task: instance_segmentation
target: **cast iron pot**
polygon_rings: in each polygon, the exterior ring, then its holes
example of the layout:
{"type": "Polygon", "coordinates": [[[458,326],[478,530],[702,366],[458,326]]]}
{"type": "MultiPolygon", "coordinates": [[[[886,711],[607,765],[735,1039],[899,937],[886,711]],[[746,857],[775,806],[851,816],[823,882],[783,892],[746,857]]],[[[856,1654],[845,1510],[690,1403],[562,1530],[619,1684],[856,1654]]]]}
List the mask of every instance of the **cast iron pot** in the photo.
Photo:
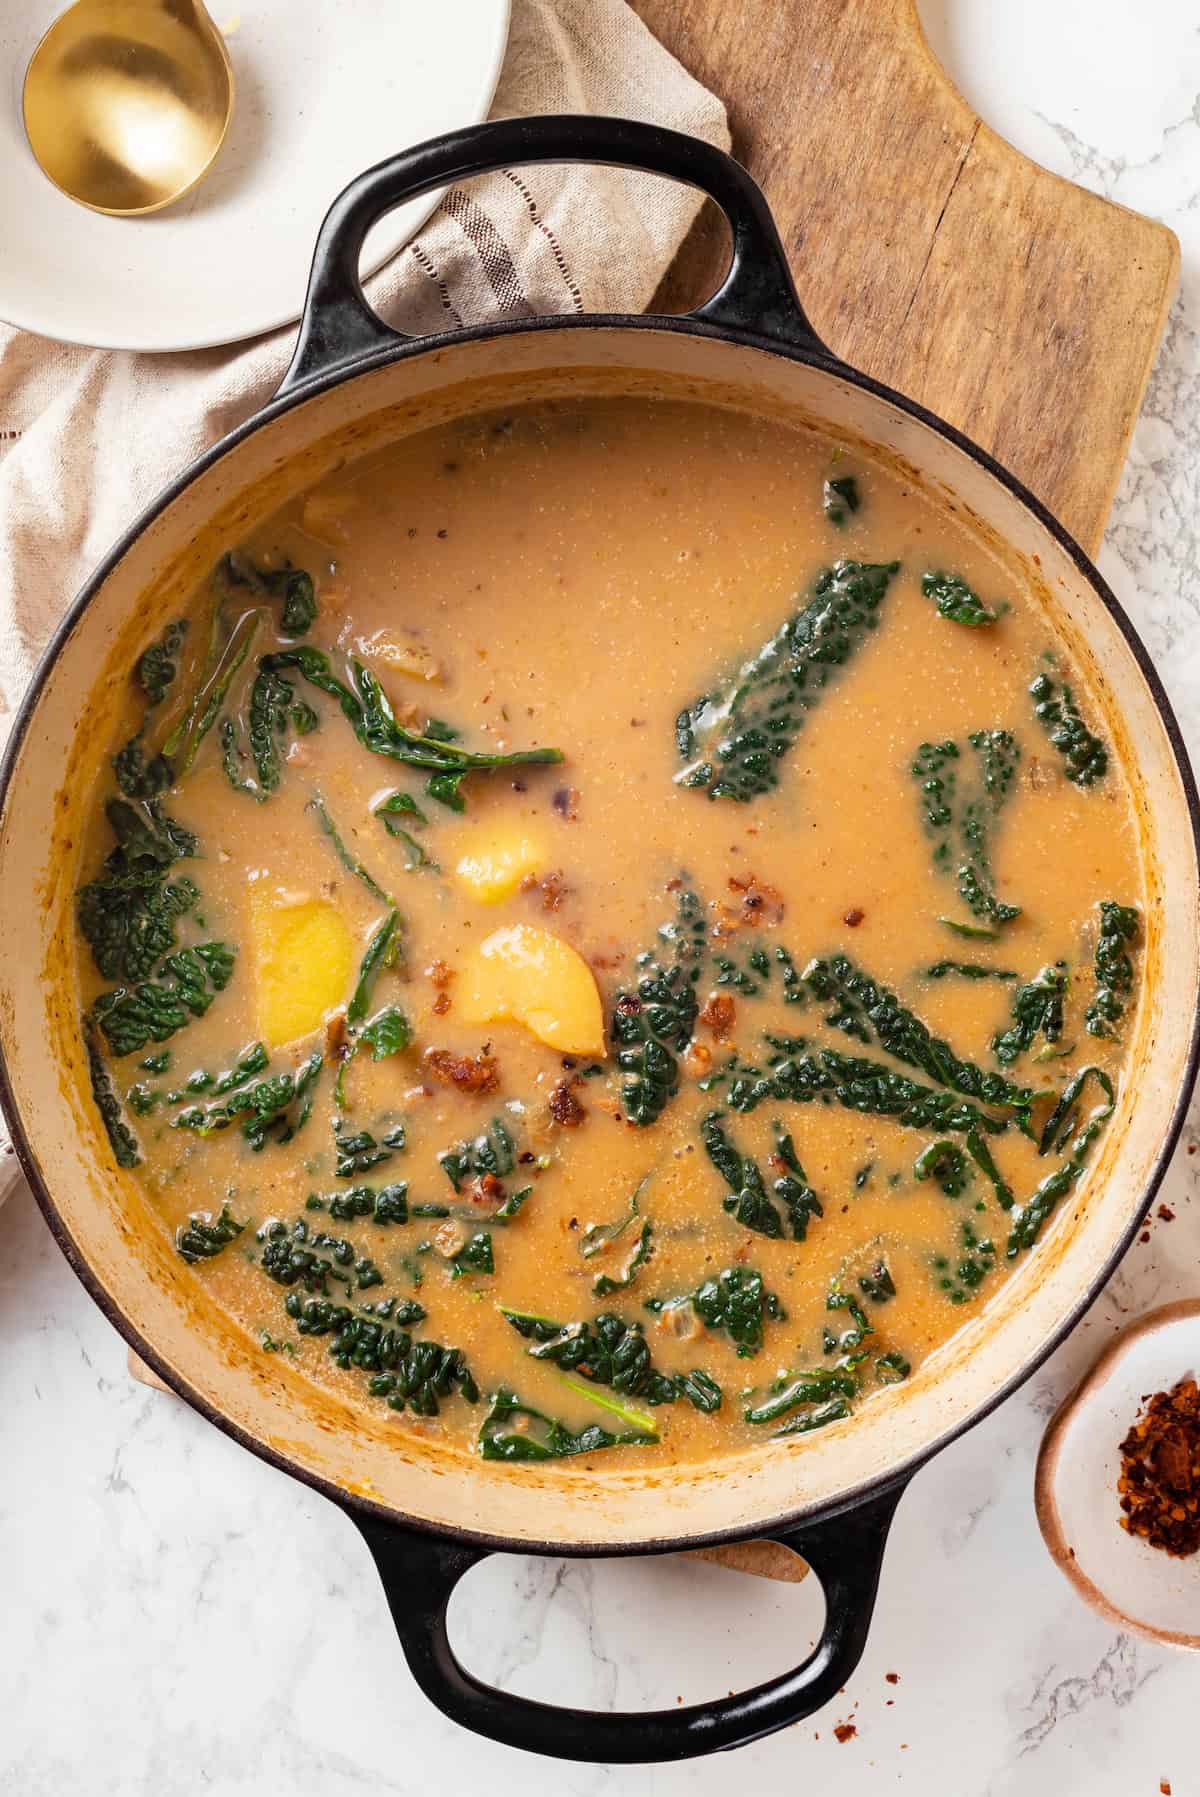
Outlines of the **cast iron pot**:
{"type": "Polygon", "coordinates": [[[944,422],[835,359],[805,320],[765,199],[742,167],[707,144],[638,123],[570,116],[489,123],[433,141],[368,171],[338,198],[320,233],[295,359],[275,399],[178,478],[132,527],[78,597],[42,663],[16,727],[0,783],[0,923],[7,971],[0,1030],[0,1092],[37,1199],[73,1268],[130,1344],[185,1400],[254,1452],[321,1491],[352,1516],[374,1556],[410,1668],[433,1703],[469,1729],[527,1750],[599,1762],[663,1761],[740,1745],[810,1715],[844,1685],[865,1646],[888,1524],[913,1471],[1012,1391],[1065,1336],[1115,1267],[1152,1199],[1180,1126],[1197,1054],[1197,796],[1176,725],[1145,650],[1088,558],[1023,486],[944,422]],[[490,1466],[415,1439],[384,1417],[365,1420],[233,1331],[178,1259],[135,1180],[116,1172],[87,1093],[72,986],[74,860],[85,800],[136,650],[171,615],[227,545],[330,467],[438,420],[542,396],[591,391],[689,395],[819,426],[967,508],[1030,582],[1051,592],[1066,630],[1110,708],[1107,726],[1133,767],[1150,905],[1142,964],[1145,984],[1122,1102],[1093,1170],[1039,1249],[952,1345],[849,1424],[702,1466],[633,1474],[618,1466],[540,1470],[490,1466]],[[619,1715],[555,1708],[488,1688],[457,1664],[447,1641],[446,1608],[457,1579],[492,1551],[598,1556],[669,1552],[754,1537],[776,1539],[804,1555],[822,1584],[828,1610],[817,1649],[797,1668],[739,1695],[686,1709],[619,1715]],[[365,234],[378,217],[415,195],[498,166],[582,160],[645,169],[695,185],[716,199],[733,227],[733,260],[720,290],[687,317],[581,316],[510,320],[415,342],[386,327],[366,304],[356,272],[365,234]]]}

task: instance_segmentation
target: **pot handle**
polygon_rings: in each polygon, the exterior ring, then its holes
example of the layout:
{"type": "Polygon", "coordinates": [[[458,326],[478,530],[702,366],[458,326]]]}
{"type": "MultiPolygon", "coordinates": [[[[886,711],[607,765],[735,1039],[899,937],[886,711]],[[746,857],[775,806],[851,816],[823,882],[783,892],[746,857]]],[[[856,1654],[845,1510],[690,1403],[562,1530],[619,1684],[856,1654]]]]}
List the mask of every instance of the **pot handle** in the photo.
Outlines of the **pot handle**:
{"type": "Polygon", "coordinates": [[[548,115],[492,121],[437,137],[375,165],[348,185],[330,207],[318,235],[295,354],[275,397],[413,339],[385,325],[367,302],[357,270],[367,232],[389,211],[428,191],[500,167],[545,163],[582,162],[627,167],[660,174],[700,189],[721,206],[734,236],[731,263],[720,288],[686,316],[712,325],[774,341],[834,360],[809,323],[797,297],[780,237],[762,191],[747,171],[731,157],[700,139],[647,123],[593,115],[548,115]]]}
{"type": "Polygon", "coordinates": [[[639,1712],[605,1712],[552,1705],[507,1693],[478,1679],[459,1663],[449,1643],[446,1618],[450,1597],[460,1578],[490,1551],[477,1545],[434,1538],[351,1512],[373,1555],[409,1667],[422,1692],[449,1718],[475,1733],[524,1751],[589,1763],[639,1763],[672,1761],[741,1746],[800,1721],[825,1705],[844,1685],[862,1657],[873,1612],[883,1552],[894,1512],[907,1480],[836,1518],[774,1532],[771,1537],[802,1555],[820,1581],[827,1605],[824,1626],[814,1650],[800,1666],[745,1692],[684,1708],[639,1712]]]}

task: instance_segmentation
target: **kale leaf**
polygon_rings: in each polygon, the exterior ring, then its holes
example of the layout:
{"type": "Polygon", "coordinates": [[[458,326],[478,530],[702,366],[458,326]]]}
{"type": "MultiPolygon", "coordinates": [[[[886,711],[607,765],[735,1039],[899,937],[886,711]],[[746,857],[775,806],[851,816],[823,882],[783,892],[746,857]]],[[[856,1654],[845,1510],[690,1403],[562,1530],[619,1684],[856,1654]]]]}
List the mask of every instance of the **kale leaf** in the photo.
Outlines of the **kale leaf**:
{"type": "Polygon", "coordinates": [[[137,1141],[125,1121],[90,1018],[84,1017],[83,1036],[88,1065],[91,1092],[118,1166],[127,1169],[140,1163],[140,1157],[137,1141]]]}
{"type": "Polygon", "coordinates": [[[163,1041],[208,1009],[216,993],[224,988],[232,974],[236,951],[224,943],[210,942],[178,950],[161,961],[157,978],[102,993],[95,1001],[92,1013],[113,1053],[120,1057],[142,1051],[150,1041],[163,1041]]]}
{"type": "MultiPolygon", "coordinates": [[[[1034,1096],[1031,1088],[1014,1084],[1001,1075],[959,1057],[947,1042],[934,1036],[920,1018],[900,1001],[897,995],[877,983],[844,955],[838,954],[826,959],[814,959],[802,970],[802,977],[815,996],[835,1005],[825,1021],[869,1046],[873,1041],[898,1060],[917,1069],[939,1085],[979,1102],[1027,1111],[1034,1096]]],[[[1020,995],[1014,1001],[1014,1015],[1020,995]]]]}
{"type": "Polygon", "coordinates": [[[117,839],[98,878],[81,886],[77,899],[78,923],[100,973],[109,980],[135,981],[146,978],[158,961],[176,946],[176,921],[194,906],[199,895],[191,879],[170,880],[167,875],[176,861],[196,855],[197,839],[164,814],[156,801],[134,804],[122,799],[111,799],[105,813],[117,839]]]}
{"type": "Polygon", "coordinates": [[[951,621],[968,626],[976,627],[994,624],[1002,614],[1002,609],[990,610],[960,575],[937,571],[929,571],[922,577],[921,590],[926,597],[935,600],[939,615],[951,621]]]}
{"type": "Polygon", "coordinates": [[[513,1392],[502,1387],[495,1394],[479,1434],[477,1448],[482,1459],[509,1463],[538,1462],[580,1455],[615,1446],[652,1444],[658,1440],[657,1434],[639,1428],[615,1434],[596,1423],[574,1433],[561,1421],[523,1404],[513,1392]]]}
{"type": "Polygon", "coordinates": [[[1055,681],[1045,672],[1039,672],[1028,689],[1034,704],[1034,713],[1063,759],[1066,778],[1082,788],[1099,782],[1105,775],[1108,767],[1108,751],[1104,742],[1087,727],[1080,714],[1071,687],[1055,681]]]}
{"type": "Polygon", "coordinates": [[[235,1220],[226,1203],[217,1218],[213,1219],[210,1213],[193,1213],[176,1234],[176,1247],[182,1258],[190,1264],[216,1256],[248,1226],[235,1220]]]}
{"type": "Polygon", "coordinates": [[[701,1123],[701,1141],[710,1160],[725,1181],[730,1194],[723,1200],[723,1208],[740,1224],[772,1239],[782,1239],[790,1230],[793,1240],[804,1241],[810,1217],[823,1215],[822,1205],[806,1179],[791,1138],[776,1127],[776,1160],[784,1170],[767,1191],[762,1172],[753,1156],[742,1154],[727,1135],[720,1111],[709,1112],[701,1123]]]}
{"type": "Polygon", "coordinates": [[[676,742],[686,766],[676,777],[680,784],[706,789],[710,799],[727,798],[746,803],[777,785],[779,761],[789,752],[828,685],[861,647],[878,623],[879,610],[899,563],[871,564],[842,560],[818,574],[809,602],[786,621],[732,677],[679,712],[676,722],[676,742]]]}
{"type": "Polygon", "coordinates": [[[1013,995],[1011,1009],[1013,1021],[1007,1029],[994,1037],[992,1047],[998,1061],[1004,1066],[1011,1066],[1021,1055],[1029,1050],[1038,1034],[1044,1034],[1047,1044],[1055,1044],[1061,1039],[1064,1023],[1064,1001],[1069,985],[1065,962],[1043,966],[1031,980],[1019,986],[1013,995]]]}
{"type": "Polygon", "coordinates": [[[1104,1037],[1114,1034],[1113,1027],[1123,1017],[1133,986],[1134,969],[1128,947],[1136,941],[1140,924],[1140,914],[1136,908],[1123,906],[1113,901],[1100,901],[1100,921],[1094,955],[1095,993],[1085,1012],[1085,1028],[1091,1036],[1104,1037]]]}

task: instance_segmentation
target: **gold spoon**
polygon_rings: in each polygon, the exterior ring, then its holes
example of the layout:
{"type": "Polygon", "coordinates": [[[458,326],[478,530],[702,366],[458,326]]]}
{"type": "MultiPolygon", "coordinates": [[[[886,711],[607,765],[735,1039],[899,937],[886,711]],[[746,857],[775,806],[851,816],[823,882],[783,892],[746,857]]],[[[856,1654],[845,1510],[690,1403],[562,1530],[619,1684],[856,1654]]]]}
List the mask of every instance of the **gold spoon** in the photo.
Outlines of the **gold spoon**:
{"type": "Polygon", "coordinates": [[[190,190],[208,170],[225,136],[233,106],[233,73],[224,43],[201,0],[78,0],[50,26],[35,50],[26,73],[23,96],[24,123],[31,149],[45,173],[63,192],[93,210],[112,215],[137,215],[162,209],[190,190]]]}

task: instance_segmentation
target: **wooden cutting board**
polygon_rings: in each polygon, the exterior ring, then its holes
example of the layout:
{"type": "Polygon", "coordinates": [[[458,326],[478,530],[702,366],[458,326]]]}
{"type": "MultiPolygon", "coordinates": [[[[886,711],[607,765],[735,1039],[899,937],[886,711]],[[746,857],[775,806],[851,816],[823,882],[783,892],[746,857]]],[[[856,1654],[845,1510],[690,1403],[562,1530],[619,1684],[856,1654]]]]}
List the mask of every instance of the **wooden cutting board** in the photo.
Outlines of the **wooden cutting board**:
{"type": "MultiPolygon", "coordinates": [[[[1179,274],[1179,244],[1167,228],[1090,194],[1032,164],[977,118],[932,57],[911,0],[631,0],[651,31],[728,106],[735,153],[762,182],[785,243],[803,304],[820,336],[843,359],[924,403],[989,450],[1024,480],[1090,552],[1099,544],[1179,274]]],[[[724,226],[708,205],[661,288],[657,305],[679,311],[713,289],[725,264],[724,226]]],[[[697,1555],[739,1571],[792,1581],[804,1578],[806,1563],[776,1542],[749,1542],[697,1555]]],[[[131,1352],[130,1371],[156,1386],[161,1381],[131,1352]]]]}
{"type": "MultiPolygon", "coordinates": [[[[818,334],[846,361],[922,402],[985,447],[1023,479],[1089,551],[1099,544],[1179,274],[1179,244],[1166,227],[1094,196],[1028,161],[986,126],[957,92],[929,50],[912,0],[631,0],[650,30],[728,106],[735,153],[765,188],[789,256],[800,296],[818,334]]],[[[679,310],[713,288],[724,264],[723,228],[708,205],[659,295],[666,309],[679,310]]]]}

